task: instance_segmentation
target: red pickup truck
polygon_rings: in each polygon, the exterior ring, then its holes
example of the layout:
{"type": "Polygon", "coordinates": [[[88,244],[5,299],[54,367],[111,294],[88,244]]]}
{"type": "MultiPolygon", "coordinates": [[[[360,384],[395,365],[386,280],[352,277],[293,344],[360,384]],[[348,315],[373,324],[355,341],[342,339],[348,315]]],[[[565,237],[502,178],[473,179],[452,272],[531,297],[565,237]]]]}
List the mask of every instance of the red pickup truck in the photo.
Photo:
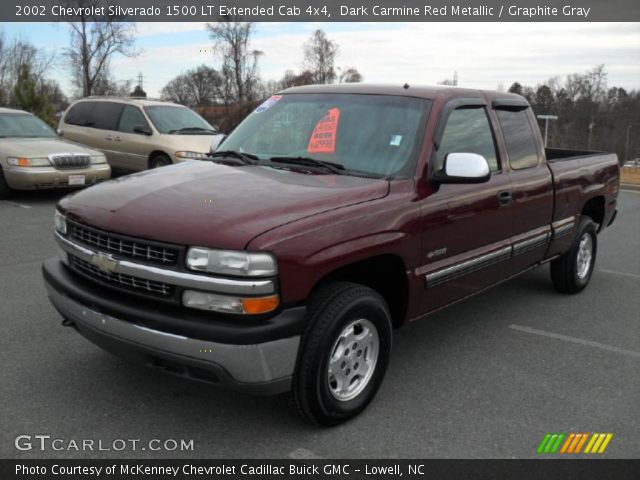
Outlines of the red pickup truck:
{"type": "Polygon", "coordinates": [[[594,269],[598,232],[615,220],[620,168],[615,154],[544,148],[532,109],[522,97],[513,94],[457,88],[351,84],[289,88],[266,100],[225,139],[208,161],[193,161],[122,177],[63,198],[57,207],[54,232],[60,255],[45,262],[43,272],[50,300],[69,326],[108,351],[178,375],[259,393],[291,392],[299,411],[310,421],[327,425],[337,424],[364,410],[380,385],[388,363],[394,329],[549,261],[552,282],[560,292],[577,293],[587,285],[594,269]]]}

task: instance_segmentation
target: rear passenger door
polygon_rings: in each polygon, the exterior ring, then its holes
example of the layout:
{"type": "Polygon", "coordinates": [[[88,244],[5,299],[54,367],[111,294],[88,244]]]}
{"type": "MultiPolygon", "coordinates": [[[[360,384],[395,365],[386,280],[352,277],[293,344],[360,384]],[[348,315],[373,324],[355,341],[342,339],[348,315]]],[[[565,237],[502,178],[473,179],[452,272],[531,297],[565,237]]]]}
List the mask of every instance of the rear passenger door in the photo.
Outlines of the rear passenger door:
{"type": "Polygon", "coordinates": [[[475,184],[437,184],[437,191],[426,198],[423,207],[423,247],[422,258],[425,263],[421,273],[425,275],[426,293],[422,307],[423,312],[427,312],[473,293],[504,278],[509,273],[510,237],[512,232],[510,203],[511,187],[508,175],[504,174],[495,139],[494,131],[484,101],[477,100],[469,105],[455,103],[457,107],[447,114],[447,106],[443,110],[440,122],[447,122],[437,129],[443,129],[440,141],[436,140],[436,150],[430,162],[430,171],[440,170],[446,156],[451,153],[474,153],[482,155],[488,162],[491,170],[491,177],[487,182],[475,184]]]}
{"type": "Polygon", "coordinates": [[[114,135],[114,148],[118,150],[119,163],[128,170],[144,170],[148,168],[148,159],[152,149],[152,135],[149,135],[135,131],[136,127],[141,127],[150,132],[152,131],[145,117],[140,108],[130,105],[126,105],[123,110],[117,128],[118,132],[114,135]]]}
{"type": "Polygon", "coordinates": [[[117,127],[124,105],[118,102],[106,101],[97,101],[92,113],[92,122],[96,141],[99,147],[105,154],[110,165],[117,168],[125,168],[119,154],[116,137],[118,136],[117,127]]]}
{"type": "Polygon", "coordinates": [[[493,105],[505,145],[509,166],[508,175],[511,181],[513,193],[512,213],[513,217],[513,259],[511,263],[512,273],[516,274],[542,260],[545,255],[550,237],[550,224],[553,212],[553,186],[551,174],[544,161],[544,149],[534,115],[528,104],[523,100],[522,104],[494,101],[493,105]]]}

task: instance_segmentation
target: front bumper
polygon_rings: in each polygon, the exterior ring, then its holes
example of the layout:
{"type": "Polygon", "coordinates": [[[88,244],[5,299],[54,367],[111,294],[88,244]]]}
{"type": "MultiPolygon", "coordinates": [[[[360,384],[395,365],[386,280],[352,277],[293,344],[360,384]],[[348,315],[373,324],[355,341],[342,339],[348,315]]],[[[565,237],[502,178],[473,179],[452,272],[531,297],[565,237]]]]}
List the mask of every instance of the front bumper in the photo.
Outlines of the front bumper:
{"type": "Polygon", "coordinates": [[[52,167],[3,167],[4,174],[9,187],[16,190],[27,190],[53,188],[65,188],[70,187],[68,179],[70,175],[85,175],[85,184],[77,187],[89,186],[102,181],[107,180],[111,177],[111,169],[108,164],[96,164],[89,167],[81,169],[60,170],[52,167]]]}
{"type": "MultiPolygon", "coordinates": [[[[110,352],[135,362],[162,369],[170,373],[258,394],[276,394],[289,390],[296,361],[300,337],[299,331],[305,316],[305,308],[296,308],[283,311],[278,315],[289,327],[290,336],[280,329],[281,338],[273,338],[273,330],[266,330],[265,341],[246,343],[249,338],[255,340],[257,329],[237,328],[237,343],[227,342],[231,334],[224,328],[220,337],[227,340],[215,340],[215,327],[206,338],[161,330],[148,326],[148,318],[136,318],[134,306],[121,305],[109,301],[108,296],[101,295],[99,300],[95,299],[90,286],[80,291],[77,279],[56,257],[43,264],[43,273],[50,300],[61,315],[75,326],[78,332],[94,343],[110,352]]],[[[157,315],[160,324],[162,313],[146,310],[147,315],[157,315]]],[[[86,282],[79,282],[84,288],[86,282]]]]}

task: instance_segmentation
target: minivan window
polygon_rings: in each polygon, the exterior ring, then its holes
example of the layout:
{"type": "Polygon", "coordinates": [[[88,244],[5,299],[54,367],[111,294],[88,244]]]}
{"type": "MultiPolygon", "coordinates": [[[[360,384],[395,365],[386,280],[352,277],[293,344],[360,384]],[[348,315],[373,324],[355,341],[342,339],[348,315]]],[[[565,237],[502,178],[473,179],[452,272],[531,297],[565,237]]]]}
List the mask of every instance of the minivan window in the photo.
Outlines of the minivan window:
{"type": "Polygon", "coordinates": [[[188,108],[180,106],[162,105],[144,106],[145,111],[158,131],[165,134],[184,134],[188,135],[207,134],[217,134],[216,130],[200,116],[188,108]]]}
{"type": "Polygon", "coordinates": [[[527,109],[516,111],[499,109],[497,114],[503,133],[507,150],[510,165],[512,169],[523,169],[537,166],[539,158],[538,153],[538,148],[535,141],[534,132],[529,121],[527,109]]]}
{"type": "Polygon", "coordinates": [[[33,115],[18,113],[2,113],[0,116],[0,138],[10,137],[31,138],[51,138],[57,136],[54,130],[43,121],[33,115]]]}
{"type": "Polygon", "coordinates": [[[148,129],[148,124],[144,115],[139,108],[128,105],[125,106],[121,116],[118,128],[119,131],[127,133],[134,133],[134,127],[147,127],[148,129]]]}
{"type": "Polygon", "coordinates": [[[379,176],[407,176],[413,174],[417,147],[420,142],[430,102],[424,99],[392,95],[338,94],[287,94],[273,96],[262,104],[227,137],[220,149],[249,153],[266,160],[275,157],[303,157],[337,163],[349,170],[379,176]]]}
{"type": "Polygon", "coordinates": [[[461,108],[453,111],[449,116],[438,151],[438,164],[436,169],[441,169],[444,163],[444,159],[448,153],[473,153],[482,155],[487,161],[492,172],[499,170],[495,144],[490,125],[484,108],[461,108]]]}
{"type": "Polygon", "coordinates": [[[124,104],[116,102],[92,102],[79,102],[70,109],[65,118],[65,123],[69,124],[89,127],[107,130],[116,130],[117,126],[124,104]]]}

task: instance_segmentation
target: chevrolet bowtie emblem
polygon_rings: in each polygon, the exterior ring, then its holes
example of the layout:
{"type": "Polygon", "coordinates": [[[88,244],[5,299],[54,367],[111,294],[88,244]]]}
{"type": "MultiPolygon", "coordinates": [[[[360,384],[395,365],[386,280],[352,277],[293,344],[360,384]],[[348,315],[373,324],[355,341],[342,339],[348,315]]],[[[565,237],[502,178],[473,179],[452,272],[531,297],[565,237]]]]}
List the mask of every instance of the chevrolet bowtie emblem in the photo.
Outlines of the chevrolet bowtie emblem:
{"type": "Polygon", "coordinates": [[[92,257],[91,262],[92,264],[102,271],[108,273],[114,272],[117,268],[118,262],[109,255],[100,253],[92,257]]]}

